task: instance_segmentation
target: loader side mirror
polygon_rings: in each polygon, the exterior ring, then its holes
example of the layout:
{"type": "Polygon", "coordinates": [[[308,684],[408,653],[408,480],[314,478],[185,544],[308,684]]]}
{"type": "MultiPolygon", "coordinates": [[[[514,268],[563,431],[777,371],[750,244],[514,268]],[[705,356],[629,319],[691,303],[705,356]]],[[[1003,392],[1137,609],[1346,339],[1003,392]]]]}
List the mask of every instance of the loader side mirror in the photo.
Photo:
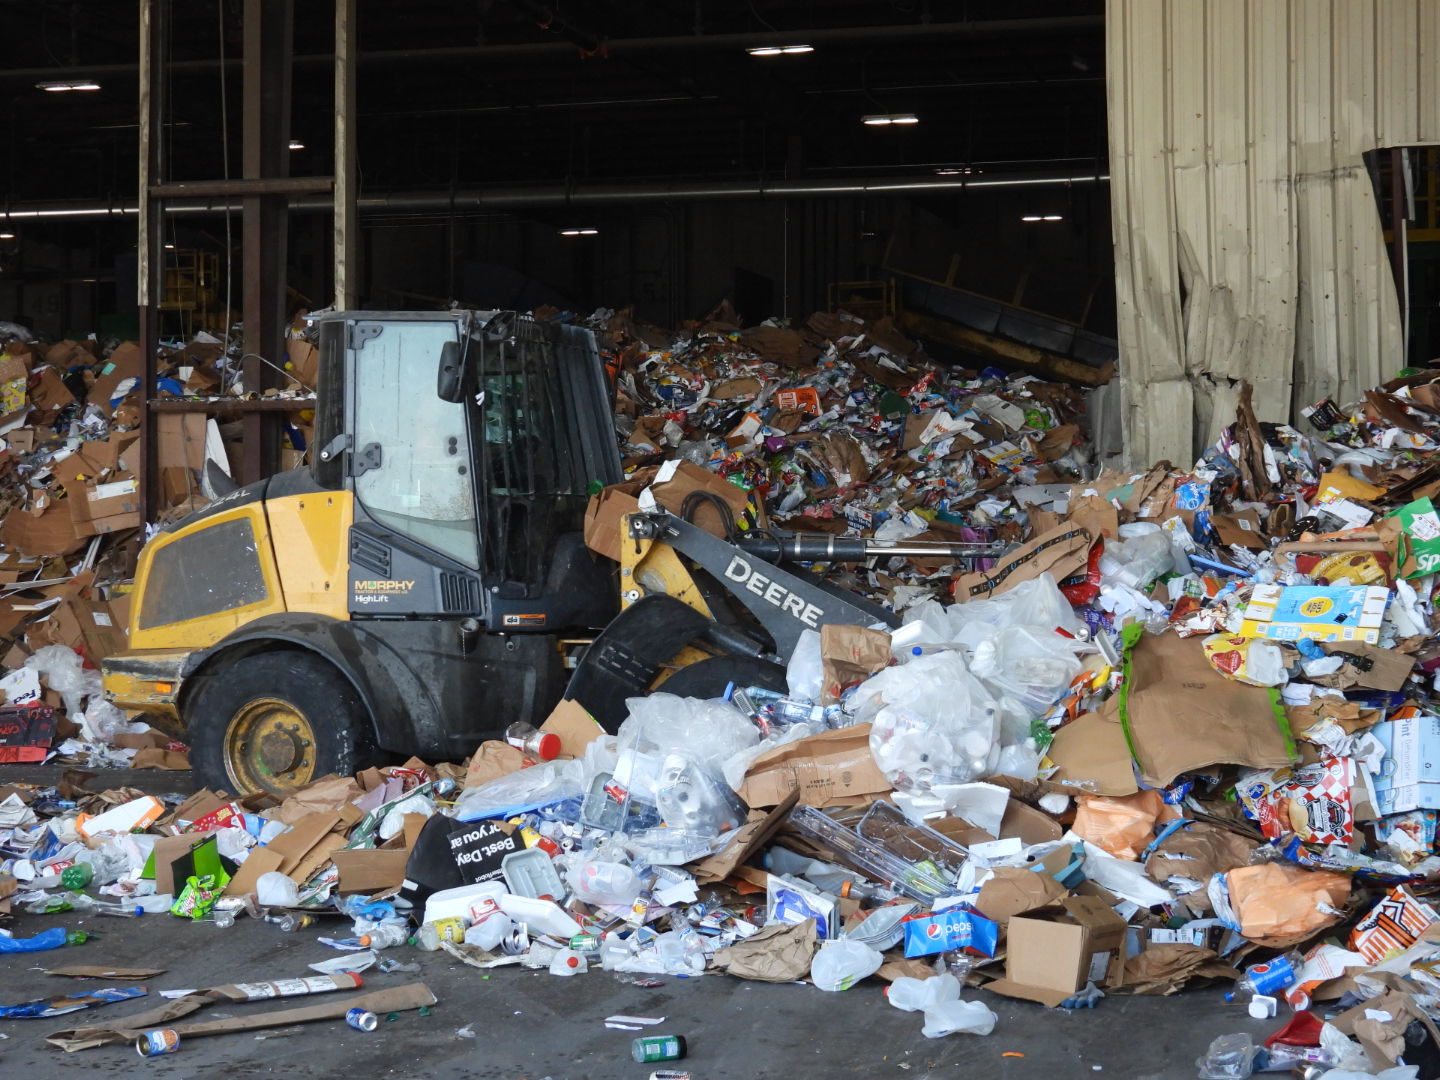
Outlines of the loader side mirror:
{"type": "Polygon", "coordinates": [[[465,356],[464,349],[460,341],[448,341],[442,345],[437,376],[437,396],[446,402],[459,403],[462,399],[462,390],[465,356]]]}

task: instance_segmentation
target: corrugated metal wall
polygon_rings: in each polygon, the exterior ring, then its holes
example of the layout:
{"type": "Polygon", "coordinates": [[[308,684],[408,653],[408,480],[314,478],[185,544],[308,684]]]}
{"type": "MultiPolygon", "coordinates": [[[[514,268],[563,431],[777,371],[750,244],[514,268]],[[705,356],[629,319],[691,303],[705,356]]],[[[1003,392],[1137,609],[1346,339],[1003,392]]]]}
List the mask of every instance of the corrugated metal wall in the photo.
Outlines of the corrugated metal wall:
{"type": "Polygon", "coordinates": [[[1184,465],[1234,417],[1235,379],[1253,382],[1259,418],[1286,419],[1294,409],[1331,394],[1347,402],[1403,364],[1400,317],[1373,190],[1360,155],[1375,148],[1440,141],[1440,0],[1106,0],[1109,123],[1121,367],[1127,399],[1127,459],[1136,464],[1167,458],[1184,465]]]}

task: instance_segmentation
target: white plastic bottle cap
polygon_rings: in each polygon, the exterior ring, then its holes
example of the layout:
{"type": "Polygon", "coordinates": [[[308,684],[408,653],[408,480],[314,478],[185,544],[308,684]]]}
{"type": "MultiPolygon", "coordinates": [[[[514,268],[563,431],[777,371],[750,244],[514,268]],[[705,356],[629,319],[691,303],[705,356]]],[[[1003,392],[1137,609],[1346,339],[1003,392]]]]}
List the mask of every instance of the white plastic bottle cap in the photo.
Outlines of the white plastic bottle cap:
{"type": "Polygon", "coordinates": [[[1256,995],[1249,1001],[1248,1010],[1250,1017],[1258,1019],[1267,1019],[1275,1017],[1277,1013],[1277,1000],[1274,996],[1256,995]]]}

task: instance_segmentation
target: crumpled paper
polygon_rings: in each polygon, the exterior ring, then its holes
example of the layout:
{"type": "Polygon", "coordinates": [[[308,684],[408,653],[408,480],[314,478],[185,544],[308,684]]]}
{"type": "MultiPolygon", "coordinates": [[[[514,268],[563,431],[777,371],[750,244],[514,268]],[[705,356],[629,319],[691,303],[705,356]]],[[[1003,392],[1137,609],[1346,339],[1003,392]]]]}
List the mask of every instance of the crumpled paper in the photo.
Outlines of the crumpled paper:
{"type": "Polygon", "coordinates": [[[1190,944],[1152,944],[1143,952],[1127,961],[1125,969],[1125,986],[1131,993],[1147,995],[1169,995],[1177,993],[1190,980],[1196,978],[1237,978],[1237,971],[1210,949],[1190,944]]]}
{"type": "Polygon", "coordinates": [[[734,977],[770,982],[793,982],[807,977],[818,945],[815,919],[808,919],[800,923],[769,926],[748,939],[716,952],[714,964],[734,977]]]}

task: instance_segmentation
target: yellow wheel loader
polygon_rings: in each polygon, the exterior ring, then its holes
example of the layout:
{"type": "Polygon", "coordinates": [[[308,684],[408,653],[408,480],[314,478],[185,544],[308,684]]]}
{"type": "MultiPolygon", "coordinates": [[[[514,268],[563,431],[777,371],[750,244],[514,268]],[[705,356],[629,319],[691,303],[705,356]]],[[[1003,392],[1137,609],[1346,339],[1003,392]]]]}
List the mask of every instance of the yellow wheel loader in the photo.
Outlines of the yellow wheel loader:
{"type": "Polygon", "coordinates": [[[802,632],[829,624],[896,625],[894,614],[793,565],[911,554],[968,558],[995,552],[971,545],[889,544],[844,537],[736,531],[725,501],[694,494],[677,515],[653,507],[623,519],[620,564],[590,552],[582,538],[588,494],[621,479],[608,384],[593,334],[505,312],[454,311],[405,313],[337,312],[315,320],[321,360],[310,465],[231,491],[151,539],[139,557],[127,650],[102,664],[106,697],[189,743],[197,780],[238,793],[283,793],[328,773],[348,774],[391,752],[455,761],[520,719],[539,724],[562,696],[575,699],[611,732],[625,719],[625,699],[662,685],[667,692],[712,697],[732,682],[784,689],[784,663],[802,632]],[[722,512],[722,537],[691,523],[702,502],[722,512]]]}

